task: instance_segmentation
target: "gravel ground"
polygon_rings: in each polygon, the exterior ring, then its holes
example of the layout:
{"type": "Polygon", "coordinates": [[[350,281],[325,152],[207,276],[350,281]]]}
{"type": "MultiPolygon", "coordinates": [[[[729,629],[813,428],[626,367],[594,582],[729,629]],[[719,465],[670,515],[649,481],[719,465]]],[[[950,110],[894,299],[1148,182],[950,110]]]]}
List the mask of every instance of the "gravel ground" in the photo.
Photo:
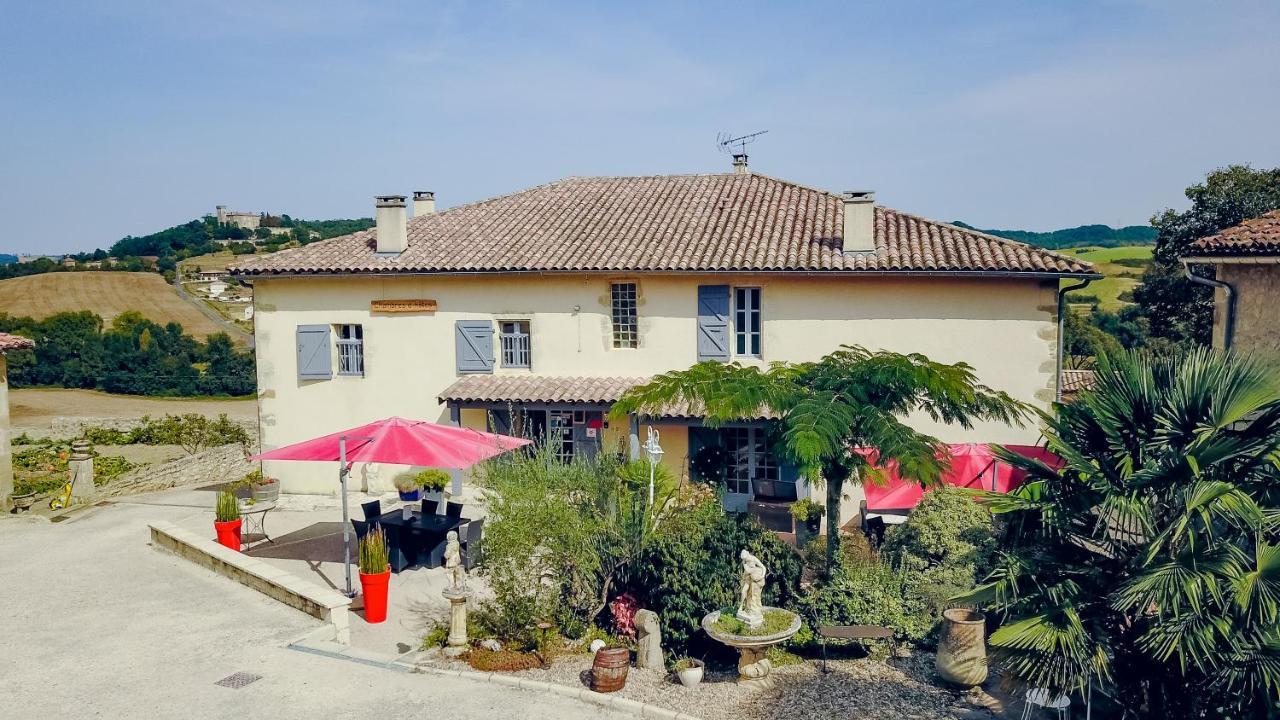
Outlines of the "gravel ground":
{"type": "MultiPolygon", "coordinates": [[[[868,658],[830,660],[830,673],[824,676],[817,661],[773,669],[776,685],[772,690],[757,692],[744,691],[733,682],[737,672],[707,672],[702,685],[688,690],[664,672],[631,668],[621,696],[698,716],[706,720],[772,720],[856,718],[945,718],[968,719],[993,716],[967,701],[963,694],[943,687],[933,670],[933,654],[919,652],[910,657],[895,658],[889,663],[868,658]]],[[[575,655],[558,658],[550,668],[524,671],[519,676],[571,686],[585,686],[589,683],[590,655],[575,655]]],[[[435,666],[470,669],[465,663],[450,663],[436,653],[426,661],[435,666]]]]}

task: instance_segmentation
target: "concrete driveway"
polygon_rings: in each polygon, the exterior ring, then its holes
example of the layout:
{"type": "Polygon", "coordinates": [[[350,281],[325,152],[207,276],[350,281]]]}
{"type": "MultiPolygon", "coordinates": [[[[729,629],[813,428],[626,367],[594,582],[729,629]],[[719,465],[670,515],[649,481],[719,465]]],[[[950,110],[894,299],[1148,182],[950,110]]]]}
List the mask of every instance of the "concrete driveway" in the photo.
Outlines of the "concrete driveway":
{"type": "Polygon", "coordinates": [[[189,718],[448,717],[464,720],[496,717],[545,718],[612,718],[631,717],[563,697],[453,678],[401,673],[310,655],[283,647],[319,622],[238,584],[148,545],[147,523],[158,519],[180,523],[208,509],[123,502],[59,523],[0,518],[0,602],[5,620],[0,635],[0,717],[17,718],[105,717],[189,718]],[[238,671],[263,676],[239,690],[213,684],[238,671]]]}

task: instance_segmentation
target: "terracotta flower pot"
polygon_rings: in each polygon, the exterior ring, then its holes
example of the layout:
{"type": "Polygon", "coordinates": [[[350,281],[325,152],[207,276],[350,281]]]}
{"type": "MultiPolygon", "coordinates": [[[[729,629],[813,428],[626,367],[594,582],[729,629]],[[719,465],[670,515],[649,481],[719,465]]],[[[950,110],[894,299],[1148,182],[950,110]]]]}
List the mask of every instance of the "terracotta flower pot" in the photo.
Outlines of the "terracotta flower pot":
{"type": "Polygon", "coordinates": [[[387,614],[389,581],[391,573],[389,565],[386,570],[380,573],[368,574],[360,571],[359,575],[364,603],[365,621],[371,624],[385,622],[387,614]]]}
{"type": "Polygon", "coordinates": [[[936,669],[940,676],[949,683],[964,687],[980,685],[988,676],[987,656],[985,644],[985,616],[977,611],[960,608],[951,608],[943,612],[943,625],[936,660],[936,669]]]}
{"type": "Polygon", "coordinates": [[[218,542],[224,546],[237,552],[241,550],[241,539],[242,519],[237,519],[233,521],[225,522],[214,521],[214,524],[218,542]]]}

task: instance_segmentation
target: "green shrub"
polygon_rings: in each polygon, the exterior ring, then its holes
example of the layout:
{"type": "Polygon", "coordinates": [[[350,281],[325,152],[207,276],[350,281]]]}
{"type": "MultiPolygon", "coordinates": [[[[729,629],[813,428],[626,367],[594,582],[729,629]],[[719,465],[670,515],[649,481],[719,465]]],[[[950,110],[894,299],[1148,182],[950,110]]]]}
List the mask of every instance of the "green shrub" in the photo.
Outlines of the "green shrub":
{"type": "Polygon", "coordinates": [[[427,468],[418,473],[414,478],[416,486],[425,490],[438,492],[444,490],[448,485],[451,480],[450,474],[446,471],[435,468],[427,468]]]}
{"type": "Polygon", "coordinates": [[[848,569],[827,584],[813,588],[800,599],[796,608],[812,629],[824,625],[878,625],[892,628],[899,639],[914,641],[921,641],[927,637],[937,621],[928,604],[915,590],[915,585],[905,572],[897,571],[883,564],[877,563],[848,569]]]}
{"type": "Polygon", "coordinates": [[[741,570],[739,552],[747,548],[769,568],[763,598],[765,604],[789,608],[797,598],[801,566],[799,555],[775,535],[749,516],[725,513],[718,500],[710,499],[684,509],[670,520],[666,532],[648,546],[637,563],[628,588],[641,599],[643,607],[655,611],[661,619],[664,644],[675,652],[686,653],[692,649],[719,650],[703,633],[700,623],[705,615],[714,610],[736,605],[741,570]]]}
{"type": "Polygon", "coordinates": [[[803,498],[791,504],[790,509],[792,515],[795,520],[799,522],[804,523],[820,520],[824,512],[824,506],[816,502],[809,498],[803,498]]]}
{"type": "Polygon", "coordinates": [[[115,479],[121,475],[139,466],[122,457],[116,456],[96,456],[94,460],[94,485],[103,485],[115,479]]]}
{"type": "Polygon", "coordinates": [[[996,546],[993,521],[990,511],[973,500],[973,493],[950,486],[941,486],[927,493],[905,523],[889,529],[881,552],[885,558],[915,578],[924,593],[933,599],[939,609],[946,604],[946,598],[970,590],[991,568],[996,546]]]}
{"type": "MultiPolygon", "coordinates": [[[[866,536],[860,533],[842,534],[840,538],[840,568],[846,570],[880,563],[880,555],[871,546],[866,536]]],[[[802,550],[802,560],[809,577],[817,578],[826,576],[826,535],[819,535],[811,539],[802,550]]]]}

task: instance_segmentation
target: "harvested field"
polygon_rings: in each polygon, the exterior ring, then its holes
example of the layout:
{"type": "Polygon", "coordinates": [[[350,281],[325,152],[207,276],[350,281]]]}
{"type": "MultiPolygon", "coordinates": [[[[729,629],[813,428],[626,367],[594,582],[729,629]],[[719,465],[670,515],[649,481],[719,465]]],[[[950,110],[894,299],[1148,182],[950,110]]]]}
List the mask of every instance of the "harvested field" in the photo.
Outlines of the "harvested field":
{"type": "Polygon", "coordinates": [[[178,322],[190,335],[200,338],[225,330],[185,300],[157,273],[92,271],[48,273],[0,281],[0,307],[11,316],[26,316],[41,319],[59,312],[89,310],[109,321],[122,312],[135,310],[156,323],[178,322]]]}
{"type": "Polygon", "coordinates": [[[65,389],[23,389],[10,391],[11,423],[17,433],[24,427],[35,428],[47,427],[55,418],[82,418],[87,421],[97,418],[136,418],[146,415],[157,417],[167,414],[197,413],[214,417],[225,412],[232,420],[255,422],[257,417],[256,404],[253,399],[214,400],[208,399],[160,398],[110,394],[94,391],[65,389]]]}

